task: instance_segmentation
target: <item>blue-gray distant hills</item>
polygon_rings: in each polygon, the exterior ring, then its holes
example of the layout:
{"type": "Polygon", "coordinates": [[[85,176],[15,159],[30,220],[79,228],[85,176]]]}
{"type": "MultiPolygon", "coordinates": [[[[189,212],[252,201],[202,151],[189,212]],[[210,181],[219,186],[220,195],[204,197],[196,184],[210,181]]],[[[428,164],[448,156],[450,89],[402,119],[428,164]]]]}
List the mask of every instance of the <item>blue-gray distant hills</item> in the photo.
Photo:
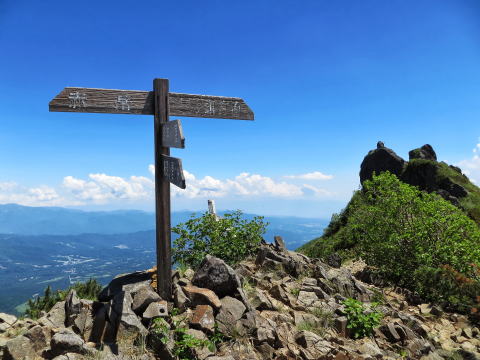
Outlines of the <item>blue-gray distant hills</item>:
{"type": "MultiPolygon", "coordinates": [[[[153,230],[155,226],[155,213],[135,210],[101,211],[85,211],[55,207],[31,207],[14,204],[0,205],[0,234],[35,235],[67,235],[92,234],[122,234],[153,230]]],[[[280,235],[284,237],[289,247],[293,249],[321,234],[323,229],[330,222],[325,219],[320,219],[289,217],[278,217],[266,216],[264,220],[270,223],[265,238],[270,241],[274,235],[280,235]]],[[[190,219],[192,211],[172,212],[172,226],[190,219]]],[[[252,219],[255,214],[243,214],[247,218],[252,219]]],[[[199,216],[202,212],[196,212],[199,216]]]]}
{"type": "MultiPolygon", "coordinates": [[[[0,312],[16,313],[17,307],[35,294],[42,293],[46,285],[51,285],[54,289],[65,288],[72,282],[86,280],[93,276],[106,285],[116,274],[146,269],[155,264],[155,248],[154,213],[132,210],[101,212],[92,212],[53,207],[29,207],[12,204],[0,205],[0,289],[0,312]]],[[[295,249],[308,241],[321,235],[324,227],[328,224],[328,220],[290,217],[264,217],[270,224],[264,238],[268,241],[272,241],[274,235],[282,235],[289,249],[295,249]]],[[[192,211],[173,212],[172,219],[173,225],[186,221],[191,217],[192,211]]],[[[248,218],[254,218],[254,214],[244,214],[248,218]]]]}

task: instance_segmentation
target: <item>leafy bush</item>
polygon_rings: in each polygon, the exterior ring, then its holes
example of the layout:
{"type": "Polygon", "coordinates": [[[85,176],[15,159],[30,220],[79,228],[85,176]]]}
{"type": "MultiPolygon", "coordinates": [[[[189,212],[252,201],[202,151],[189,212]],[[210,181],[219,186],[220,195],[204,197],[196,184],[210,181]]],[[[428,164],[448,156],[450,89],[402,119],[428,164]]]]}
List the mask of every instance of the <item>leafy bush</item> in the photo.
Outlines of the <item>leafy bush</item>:
{"type": "Polygon", "coordinates": [[[375,267],[383,278],[415,292],[425,300],[442,303],[453,309],[466,311],[472,308],[480,309],[477,297],[480,293],[480,277],[476,268],[480,263],[480,230],[477,224],[461,210],[436,194],[421,191],[417,188],[402,182],[395,175],[385,172],[363,183],[363,189],[356,192],[347,207],[342,213],[346,218],[345,225],[338,228],[329,236],[324,236],[308,246],[301,249],[310,255],[324,257],[336,251],[354,257],[361,257],[371,266],[375,267]]]}
{"type": "Polygon", "coordinates": [[[187,333],[187,327],[181,324],[187,318],[187,314],[184,318],[173,320],[173,317],[169,319],[173,327],[172,331],[168,322],[162,318],[155,318],[150,328],[150,335],[159,340],[162,344],[166,345],[169,341],[173,341],[173,347],[172,352],[176,358],[183,360],[196,359],[193,350],[206,347],[211,351],[215,352],[216,345],[224,340],[224,336],[218,330],[216,326],[213,334],[208,339],[199,339],[187,333]]]}
{"type": "Polygon", "coordinates": [[[216,220],[215,216],[208,212],[197,218],[193,214],[191,219],[174,227],[172,231],[179,236],[174,241],[174,246],[172,251],[174,263],[185,264],[195,269],[199,266],[204,257],[208,254],[222,259],[229,264],[235,264],[256,252],[262,240],[262,236],[265,232],[268,223],[263,222],[263,217],[256,217],[250,221],[242,218],[242,212],[238,210],[237,211],[225,214],[223,218],[216,220]]]}
{"type": "Polygon", "coordinates": [[[382,317],[382,313],[375,310],[376,304],[372,303],[373,308],[371,311],[367,311],[367,310],[361,302],[355,299],[349,298],[343,301],[343,305],[345,306],[345,311],[347,315],[347,328],[351,330],[351,336],[356,339],[371,335],[375,327],[379,326],[382,317]]]}
{"type": "Polygon", "coordinates": [[[90,279],[84,283],[78,282],[74,284],[65,290],[58,290],[53,293],[50,284],[44,291],[44,296],[37,296],[34,300],[30,299],[28,300],[25,314],[32,319],[37,319],[42,311],[48,312],[58,301],[63,301],[70,290],[74,289],[77,293],[78,297],[92,300],[96,300],[98,295],[102,288],[102,286],[98,283],[96,279],[90,279]]]}

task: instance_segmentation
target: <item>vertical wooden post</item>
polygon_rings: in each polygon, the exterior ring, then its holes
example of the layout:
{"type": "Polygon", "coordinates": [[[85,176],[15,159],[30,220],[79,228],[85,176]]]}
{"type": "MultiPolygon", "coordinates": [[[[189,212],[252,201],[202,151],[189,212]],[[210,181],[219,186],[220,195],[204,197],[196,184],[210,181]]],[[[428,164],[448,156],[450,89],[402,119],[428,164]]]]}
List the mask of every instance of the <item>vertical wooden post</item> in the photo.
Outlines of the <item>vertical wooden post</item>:
{"type": "Polygon", "coordinates": [[[157,293],[165,300],[170,301],[172,296],[171,279],[171,230],[170,207],[170,182],[163,177],[163,166],[162,155],[170,155],[169,147],[162,147],[162,124],[169,120],[168,102],[169,84],[168,79],[154,79],[153,83],[155,107],[154,120],[155,166],[155,188],[156,210],[156,243],[157,265],[157,293]]]}

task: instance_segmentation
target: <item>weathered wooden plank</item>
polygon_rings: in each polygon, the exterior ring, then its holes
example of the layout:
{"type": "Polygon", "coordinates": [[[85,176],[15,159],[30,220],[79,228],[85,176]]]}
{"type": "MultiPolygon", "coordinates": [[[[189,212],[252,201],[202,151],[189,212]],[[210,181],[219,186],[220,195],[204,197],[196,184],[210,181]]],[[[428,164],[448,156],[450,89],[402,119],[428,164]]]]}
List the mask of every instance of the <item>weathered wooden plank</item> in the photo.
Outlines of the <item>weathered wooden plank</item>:
{"type": "Polygon", "coordinates": [[[168,156],[162,154],[163,170],[163,176],[166,180],[183,189],[185,189],[186,185],[184,176],[183,171],[181,159],[168,156]]]}
{"type": "MultiPolygon", "coordinates": [[[[49,110],[55,112],[112,113],[125,114],[137,114],[150,115],[154,114],[154,94],[150,91],[121,90],[67,87],[54,98],[49,104],[49,110]]],[[[206,118],[217,118],[247,120],[254,120],[254,114],[242,98],[176,93],[169,93],[168,105],[170,115],[175,116],[206,118]]]]}
{"type": "Polygon", "coordinates": [[[98,113],[140,114],[149,115],[154,114],[154,99],[153,92],[144,91],[117,90],[88,88],[67,87],[62,91],[49,103],[49,110],[57,112],[75,112],[98,113]]]}
{"type": "Polygon", "coordinates": [[[185,139],[183,135],[183,131],[180,120],[172,120],[174,121],[169,121],[162,125],[162,146],[167,147],[181,148],[185,148],[185,139]]]}
{"type": "Polygon", "coordinates": [[[170,115],[177,116],[211,118],[238,119],[239,120],[254,120],[254,114],[242,98],[238,98],[222,97],[218,96],[200,95],[173,93],[169,93],[169,99],[170,115]]]}
{"type": "Polygon", "coordinates": [[[155,165],[156,169],[155,174],[156,221],[156,243],[157,265],[157,292],[164,300],[171,301],[172,297],[171,268],[172,268],[171,249],[171,217],[170,194],[170,182],[163,176],[164,158],[170,156],[170,151],[168,147],[162,146],[162,125],[169,121],[168,97],[169,85],[168,79],[154,79],[153,83],[154,93],[154,119],[155,165]]]}

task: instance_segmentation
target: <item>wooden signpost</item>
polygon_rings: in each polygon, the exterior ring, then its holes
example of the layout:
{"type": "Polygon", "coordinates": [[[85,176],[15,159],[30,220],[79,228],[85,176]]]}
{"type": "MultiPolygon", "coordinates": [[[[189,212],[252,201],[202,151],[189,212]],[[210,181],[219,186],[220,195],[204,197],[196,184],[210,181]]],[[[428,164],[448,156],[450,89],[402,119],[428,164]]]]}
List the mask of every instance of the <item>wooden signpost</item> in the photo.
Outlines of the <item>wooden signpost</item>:
{"type": "Polygon", "coordinates": [[[186,188],[181,159],[170,157],[170,147],[181,148],[186,147],[180,120],[169,121],[169,116],[176,116],[206,118],[216,118],[246,120],[254,120],[254,114],[243,99],[227,97],[173,93],[169,92],[169,79],[153,79],[153,91],[118,90],[72,87],[64,88],[49,104],[49,111],[58,112],[74,112],[154,115],[155,173],[156,225],[157,281],[157,291],[164,300],[170,300],[172,296],[171,279],[171,229],[170,198],[170,182],[183,189],[186,188]]]}

